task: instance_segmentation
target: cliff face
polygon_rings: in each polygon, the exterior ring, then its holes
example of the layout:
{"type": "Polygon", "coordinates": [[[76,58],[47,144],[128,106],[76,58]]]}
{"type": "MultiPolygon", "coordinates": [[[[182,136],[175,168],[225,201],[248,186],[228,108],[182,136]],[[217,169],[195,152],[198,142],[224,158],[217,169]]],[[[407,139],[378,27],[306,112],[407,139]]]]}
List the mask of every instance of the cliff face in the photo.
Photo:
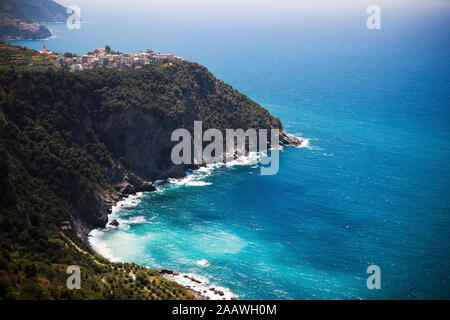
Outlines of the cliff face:
{"type": "MultiPolygon", "coordinates": [[[[148,181],[153,181],[157,179],[164,179],[170,177],[179,177],[184,174],[183,166],[172,166],[170,159],[170,155],[172,144],[170,140],[171,133],[164,120],[159,118],[149,110],[131,108],[109,114],[105,119],[97,120],[92,122],[94,130],[99,133],[108,149],[115,155],[121,158],[123,164],[132,169],[134,173],[141,178],[148,181]]],[[[123,178],[123,173],[119,164],[111,170],[110,179],[116,183],[123,178]]],[[[139,182],[132,180],[135,188],[139,188],[139,182]]]]}
{"type": "Polygon", "coordinates": [[[182,177],[191,165],[174,165],[170,158],[172,147],[177,143],[170,141],[172,130],[179,128],[192,129],[194,120],[202,120],[204,129],[211,128],[225,129],[230,128],[278,128],[282,133],[281,144],[297,144],[301,141],[285,134],[279,120],[271,116],[269,112],[229,86],[218,80],[203,67],[193,63],[180,61],[172,64],[155,64],[138,71],[96,70],[74,73],[49,69],[37,71],[20,71],[9,70],[0,72],[0,83],[2,95],[0,105],[3,116],[1,120],[0,140],[7,157],[34,178],[49,186],[56,196],[66,202],[72,216],[73,224],[80,236],[85,236],[93,228],[106,226],[111,205],[125,195],[141,191],[154,191],[152,181],[174,177],[182,177]]]}

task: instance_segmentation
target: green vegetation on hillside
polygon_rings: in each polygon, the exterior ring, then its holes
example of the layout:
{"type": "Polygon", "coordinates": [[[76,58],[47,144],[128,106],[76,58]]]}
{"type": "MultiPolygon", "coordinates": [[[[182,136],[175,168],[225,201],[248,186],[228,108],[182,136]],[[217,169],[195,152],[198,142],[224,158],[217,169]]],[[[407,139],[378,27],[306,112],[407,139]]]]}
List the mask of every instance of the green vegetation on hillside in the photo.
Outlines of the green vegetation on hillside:
{"type": "Polygon", "coordinates": [[[33,68],[33,69],[42,67],[47,68],[54,68],[52,61],[48,58],[37,51],[28,49],[23,47],[16,46],[0,41],[0,70],[7,70],[13,68],[17,70],[24,69],[24,68],[29,69],[33,68]]]}

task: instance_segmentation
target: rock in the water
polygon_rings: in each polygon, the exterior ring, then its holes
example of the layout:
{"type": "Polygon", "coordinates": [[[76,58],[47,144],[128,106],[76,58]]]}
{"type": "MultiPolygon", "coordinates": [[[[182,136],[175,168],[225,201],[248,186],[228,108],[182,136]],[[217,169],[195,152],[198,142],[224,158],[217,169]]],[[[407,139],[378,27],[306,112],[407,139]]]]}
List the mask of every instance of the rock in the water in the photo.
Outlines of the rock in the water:
{"type": "Polygon", "coordinates": [[[299,138],[289,134],[282,132],[280,135],[280,144],[283,145],[299,147],[302,144],[303,140],[299,138]]]}
{"type": "Polygon", "coordinates": [[[119,222],[115,219],[114,220],[110,222],[110,225],[117,227],[119,226],[119,222]]]}
{"type": "Polygon", "coordinates": [[[203,283],[201,281],[194,278],[191,278],[191,281],[201,284],[199,283],[203,283]]]}
{"type": "Polygon", "coordinates": [[[156,189],[151,182],[143,182],[140,186],[136,187],[136,192],[151,192],[156,191],[156,189]]]}

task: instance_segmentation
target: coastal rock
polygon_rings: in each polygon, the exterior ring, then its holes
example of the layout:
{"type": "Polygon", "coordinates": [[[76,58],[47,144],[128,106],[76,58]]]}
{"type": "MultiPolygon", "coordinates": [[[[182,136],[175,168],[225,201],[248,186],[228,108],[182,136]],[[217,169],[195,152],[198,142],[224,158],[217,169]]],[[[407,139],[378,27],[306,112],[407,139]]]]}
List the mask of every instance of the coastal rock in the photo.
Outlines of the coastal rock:
{"type": "Polygon", "coordinates": [[[148,182],[144,181],[140,186],[136,187],[136,192],[151,192],[156,191],[156,189],[151,182],[148,182]]]}
{"type": "Polygon", "coordinates": [[[292,135],[285,133],[287,132],[282,131],[280,134],[280,145],[285,146],[291,146],[298,147],[302,145],[303,140],[299,138],[292,135]]]}
{"type": "Polygon", "coordinates": [[[119,226],[119,222],[115,219],[109,223],[111,225],[115,227],[118,227],[119,226]]]}
{"type": "Polygon", "coordinates": [[[194,278],[191,278],[191,281],[201,284],[199,283],[203,283],[201,281],[194,278]]]}
{"type": "Polygon", "coordinates": [[[162,269],[160,272],[160,274],[173,274],[173,271],[172,270],[162,269]]]}
{"type": "MultiPolygon", "coordinates": [[[[143,180],[135,174],[131,172],[126,172],[122,172],[124,175],[120,183],[116,184],[115,189],[121,193],[125,195],[136,194],[136,192],[152,192],[156,190],[152,182],[143,180]]],[[[120,175],[120,173],[116,171],[113,175],[114,176],[120,175]]]]}
{"type": "Polygon", "coordinates": [[[108,221],[108,211],[109,207],[106,203],[111,200],[111,192],[103,190],[98,187],[91,186],[86,189],[74,195],[74,200],[70,207],[73,218],[74,226],[76,233],[84,240],[93,228],[104,228],[108,221]]]}
{"type": "Polygon", "coordinates": [[[202,267],[208,267],[212,264],[210,262],[205,259],[204,259],[197,261],[196,264],[202,267]]]}

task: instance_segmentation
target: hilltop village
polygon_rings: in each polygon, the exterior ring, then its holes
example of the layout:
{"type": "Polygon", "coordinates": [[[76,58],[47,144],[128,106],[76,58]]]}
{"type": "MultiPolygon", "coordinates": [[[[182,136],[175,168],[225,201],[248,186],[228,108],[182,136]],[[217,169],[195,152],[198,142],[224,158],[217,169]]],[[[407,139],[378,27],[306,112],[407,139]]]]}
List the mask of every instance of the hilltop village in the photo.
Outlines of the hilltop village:
{"type": "Polygon", "coordinates": [[[164,61],[183,60],[179,57],[177,57],[172,54],[162,54],[149,49],[133,54],[126,54],[112,51],[107,45],[105,48],[96,49],[91,53],[81,56],[77,56],[70,53],[57,54],[47,50],[44,44],[40,53],[51,59],[56,68],[61,69],[69,69],[72,71],[78,71],[86,69],[92,69],[97,67],[104,68],[135,69],[139,69],[146,65],[164,61]]]}
{"type": "Polygon", "coordinates": [[[37,32],[42,26],[40,23],[36,22],[32,22],[30,23],[22,21],[19,19],[14,19],[13,21],[14,25],[18,27],[21,30],[25,30],[33,32],[37,32]]]}

